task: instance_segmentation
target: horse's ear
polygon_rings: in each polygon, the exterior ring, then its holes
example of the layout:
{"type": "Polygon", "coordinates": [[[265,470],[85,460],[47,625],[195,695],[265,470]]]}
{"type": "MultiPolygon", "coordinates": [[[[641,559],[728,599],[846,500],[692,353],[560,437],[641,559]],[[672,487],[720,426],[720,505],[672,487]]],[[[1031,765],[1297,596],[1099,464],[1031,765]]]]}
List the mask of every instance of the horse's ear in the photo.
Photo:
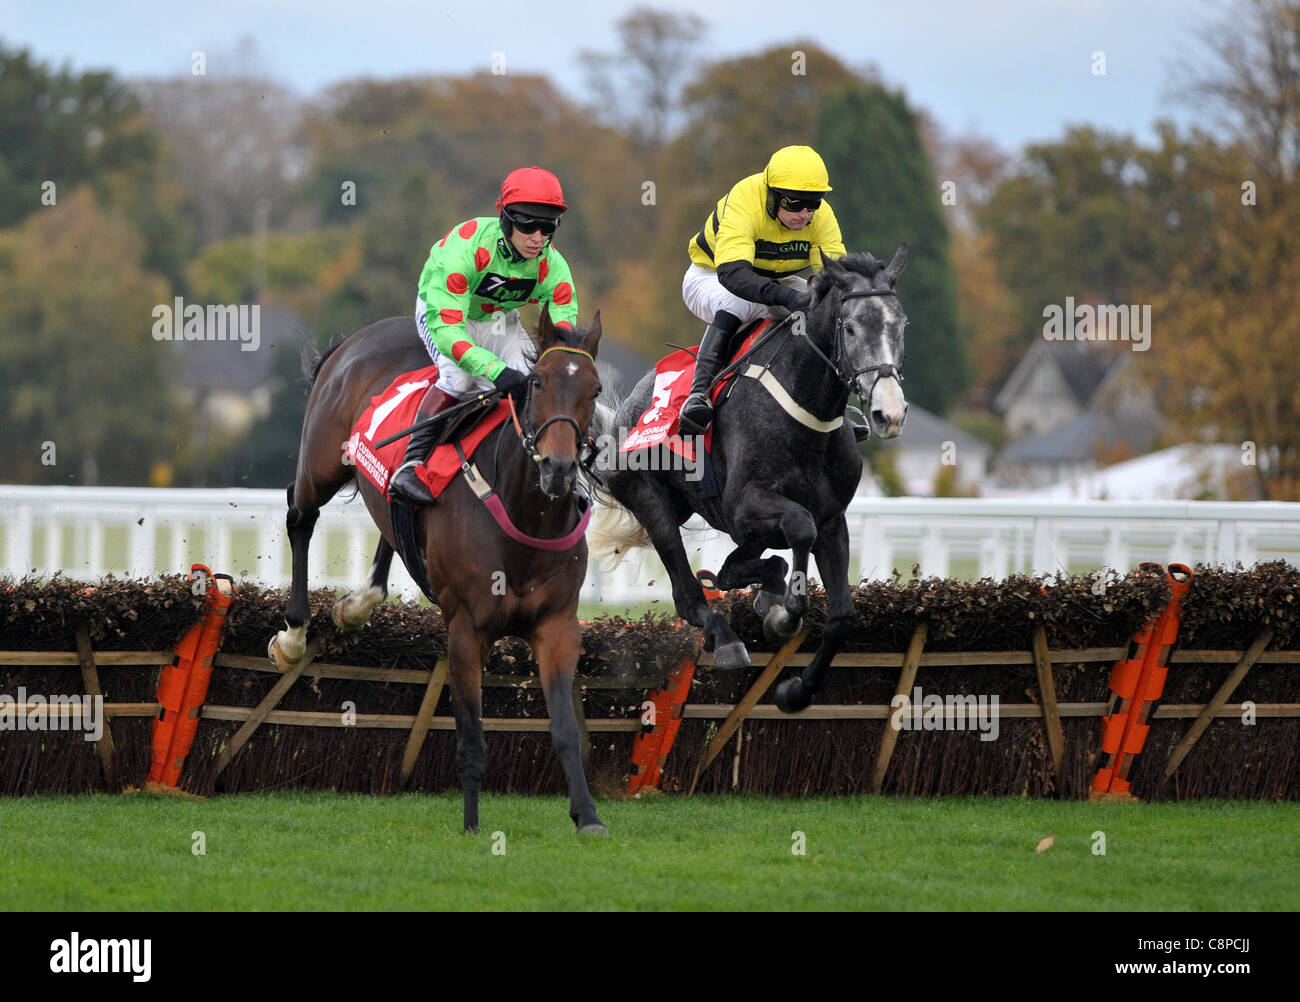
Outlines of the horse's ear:
{"type": "Polygon", "coordinates": [[[549,316],[549,304],[544,304],[541,310],[537,333],[537,338],[540,350],[545,351],[557,342],[556,329],[549,316]]]}
{"type": "Polygon", "coordinates": [[[598,309],[595,314],[591,325],[584,335],[580,345],[582,349],[588,352],[594,359],[597,353],[602,333],[600,313],[598,309]]]}
{"type": "Polygon", "coordinates": [[[835,285],[842,285],[842,267],[835,258],[823,256],[823,268],[811,278],[811,288],[819,297],[828,294],[835,285]]]}
{"type": "Polygon", "coordinates": [[[904,242],[900,244],[883,274],[891,287],[895,285],[906,265],[908,255],[906,242],[904,242]]]}

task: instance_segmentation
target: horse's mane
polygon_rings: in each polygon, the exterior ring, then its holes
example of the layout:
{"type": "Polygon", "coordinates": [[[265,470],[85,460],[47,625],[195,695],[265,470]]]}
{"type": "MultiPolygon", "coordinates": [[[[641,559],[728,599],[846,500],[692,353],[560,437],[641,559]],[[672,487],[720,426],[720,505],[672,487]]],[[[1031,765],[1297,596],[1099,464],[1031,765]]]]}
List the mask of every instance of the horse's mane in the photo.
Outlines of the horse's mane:
{"type": "Polygon", "coordinates": [[[840,270],[854,273],[869,279],[874,279],[878,273],[885,269],[888,263],[875,258],[871,253],[863,252],[846,254],[837,258],[825,258],[824,269],[832,272],[840,270]]]}

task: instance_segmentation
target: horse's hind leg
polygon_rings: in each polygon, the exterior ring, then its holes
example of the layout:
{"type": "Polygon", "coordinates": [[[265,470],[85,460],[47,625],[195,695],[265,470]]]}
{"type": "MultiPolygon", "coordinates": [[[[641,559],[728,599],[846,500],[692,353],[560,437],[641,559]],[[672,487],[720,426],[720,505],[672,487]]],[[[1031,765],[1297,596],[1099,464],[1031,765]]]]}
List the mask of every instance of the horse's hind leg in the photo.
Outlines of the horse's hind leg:
{"type": "Polygon", "coordinates": [[[374,609],[388,594],[387,582],[394,550],[381,535],[367,583],[334,604],[333,611],[334,622],[340,630],[349,630],[360,628],[368,621],[374,609]]]}
{"type": "Polygon", "coordinates": [[[542,685],[551,721],[550,730],[556,751],[562,762],[570,798],[570,815],[581,834],[608,835],[608,830],[597,815],[583,769],[581,737],[573,700],[573,682],[581,645],[581,630],[575,612],[566,615],[554,616],[537,625],[530,640],[540,671],[542,685]]]}
{"type": "Polygon", "coordinates": [[[707,644],[714,650],[715,666],[719,668],[745,668],[751,663],[745,646],[721,614],[710,610],[702,586],[691,569],[678,527],[670,525],[650,531],[651,540],[670,577],[676,611],[681,618],[704,631],[707,644]]]}
{"type": "Polygon", "coordinates": [[[464,797],[464,832],[477,833],[479,829],[478,804],[482,778],[486,768],[486,752],[482,716],[482,671],[490,644],[485,636],[477,631],[467,609],[447,624],[448,654],[457,738],[457,770],[464,797]]]}

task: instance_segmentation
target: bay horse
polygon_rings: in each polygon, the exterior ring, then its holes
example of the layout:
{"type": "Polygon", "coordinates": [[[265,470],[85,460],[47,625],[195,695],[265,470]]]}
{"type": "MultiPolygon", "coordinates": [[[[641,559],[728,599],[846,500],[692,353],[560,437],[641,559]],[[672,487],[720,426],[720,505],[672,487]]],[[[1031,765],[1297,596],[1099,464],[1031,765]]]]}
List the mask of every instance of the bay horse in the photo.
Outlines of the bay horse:
{"type": "MultiPolygon", "coordinates": [[[[849,541],[845,512],[859,484],[863,462],[851,427],[843,418],[851,389],[864,403],[872,433],[886,439],[899,435],[908,410],[901,386],[906,317],[894,289],[908,256],[902,243],[887,265],[866,253],[829,259],[810,282],[812,301],[806,315],[795,314],[759,339],[735,376],[729,398],[714,413],[711,460],[720,495],[713,504],[704,500],[701,478],[670,462],[621,464],[603,456],[599,469],[608,492],[592,533],[593,552],[604,557],[652,544],[670,575],[677,615],[703,631],[718,668],[742,668],[751,664],[746,648],[722,615],[709,609],[701,583],[691,571],[679,528],[696,512],[737,544],[714,579],[719,590],[761,585],[754,604],[770,640],[790,638],[799,631],[808,606],[807,571],[809,554],[814,555],[828,595],[828,616],[819,649],[801,675],[780,683],[774,697],[782,712],[805,709],[822,686],[825,672],[855,621],[848,574],[849,541]],[[794,570],[786,584],[787,562],[780,556],[761,557],[767,549],[792,549],[794,570]]],[[[612,418],[620,441],[652,404],[656,372],[652,370],[640,380],[612,418]]]]}
{"type": "MultiPolygon", "coordinates": [[[[577,605],[587,566],[587,544],[581,534],[568,549],[554,549],[554,541],[574,532],[578,517],[578,460],[601,388],[594,362],[601,336],[599,312],[589,329],[572,331],[554,326],[543,309],[526,397],[519,409],[522,428],[508,420],[488,434],[475,453],[476,463],[495,490],[507,521],[502,524],[459,474],[434,504],[416,511],[417,541],[426,563],[427,578],[445,620],[457,739],[457,770],[464,797],[464,831],[477,833],[479,794],[487,760],[482,717],[482,671],[491,646],[502,636],[516,636],[529,643],[539,666],[555,750],[562,761],[570,799],[570,815],[581,834],[609,834],[597,815],[582,766],[580,734],[571,692],[582,640],[577,605]]],[[[334,618],[342,628],[360,628],[387,594],[388,571],[397,543],[387,498],[346,461],[342,447],[371,400],[402,374],[431,364],[412,317],[393,317],[366,327],[326,352],[317,365],[304,418],[296,477],[288,489],[287,527],[292,549],[293,580],[284,629],[274,636],[267,652],[282,671],[304,657],[310,613],[307,588],[308,546],[321,507],[353,479],[381,535],[367,583],[335,605],[334,618]]]]}

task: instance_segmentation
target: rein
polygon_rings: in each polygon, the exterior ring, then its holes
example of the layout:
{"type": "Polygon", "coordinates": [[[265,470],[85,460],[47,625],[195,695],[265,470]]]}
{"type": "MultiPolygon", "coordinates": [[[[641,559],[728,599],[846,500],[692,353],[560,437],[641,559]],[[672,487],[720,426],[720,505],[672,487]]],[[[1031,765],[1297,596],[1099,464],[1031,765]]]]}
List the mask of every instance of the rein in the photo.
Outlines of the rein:
{"type": "MultiPolygon", "coordinates": [[[[591,501],[580,492],[576,497],[580,517],[574,529],[564,536],[550,539],[535,537],[525,533],[513,524],[497,492],[456,443],[462,471],[475,496],[483,503],[499,526],[511,539],[537,549],[559,551],[571,549],[583,537],[591,517],[591,501]]],[[[543,422],[541,426],[534,428],[531,413],[532,382],[530,377],[525,401],[521,408],[525,414],[522,425],[513,398],[508,398],[512,421],[526,453],[534,463],[540,464],[543,457],[537,450],[537,441],[548,426],[557,422],[566,422],[572,425],[576,433],[580,451],[583,447],[583,431],[574,417],[566,414],[555,415],[543,422]]],[[[591,354],[581,349],[564,346],[552,346],[537,358],[538,363],[552,351],[564,351],[582,355],[595,365],[591,354]]],[[[498,434],[494,463],[495,479],[499,479],[499,450],[501,438],[498,434]]]]}

